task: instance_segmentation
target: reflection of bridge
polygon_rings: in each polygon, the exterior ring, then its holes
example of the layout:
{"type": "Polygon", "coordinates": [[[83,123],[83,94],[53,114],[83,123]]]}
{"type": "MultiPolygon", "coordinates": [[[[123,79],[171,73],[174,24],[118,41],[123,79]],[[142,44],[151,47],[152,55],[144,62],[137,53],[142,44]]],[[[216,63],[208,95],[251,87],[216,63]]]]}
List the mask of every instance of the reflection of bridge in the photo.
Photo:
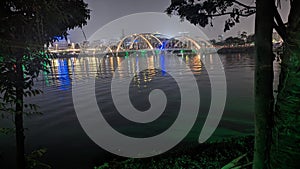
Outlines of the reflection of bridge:
{"type": "Polygon", "coordinates": [[[196,37],[193,38],[188,36],[183,36],[169,37],[162,34],[142,33],[140,34],[134,34],[128,35],[124,37],[120,40],[101,40],[93,42],[86,47],[82,48],[82,52],[88,54],[106,54],[119,56],[129,52],[138,51],[152,51],[157,50],[166,52],[185,53],[199,53],[197,52],[206,53],[212,53],[216,52],[215,48],[206,40],[202,38],[196,37]]]}

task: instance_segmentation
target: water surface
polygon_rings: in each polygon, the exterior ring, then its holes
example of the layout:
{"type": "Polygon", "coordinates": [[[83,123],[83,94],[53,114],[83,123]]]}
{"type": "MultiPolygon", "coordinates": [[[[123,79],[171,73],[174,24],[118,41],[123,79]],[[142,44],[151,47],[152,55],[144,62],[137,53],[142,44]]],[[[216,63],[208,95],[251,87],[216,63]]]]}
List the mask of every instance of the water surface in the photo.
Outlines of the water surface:
{"type": "MultiPolygon", "coordinates": [[[[155,64],[161,67],[172,67],[171,58],[164,55],[154,55],[148,54],[136,53],[132,55],[124,57],[106,57],[102,58],[94,56],[73,58],[61,58],[52,60],[49,74],[44,73],[34,84],[45,92],[41,95],[27,99],[26,102],[32,102],[38,104],[43,115],[36,115],[25,118],[26,136],[26,146],[27,152],[39,148],[47,148],[47,153],[42,160],[56,168],[90,168],[104,160],[112,159],[111,154],[102,149],[90,140],[81,127],[79,123],[73,106],[72,95],[72,84],[77,80],[82,80],[88,78],[96,78],[96,93],[98,105],[106,119],[116,130],[124,134],[134,137],[148,137],[156,135],[164,131],[171,126],[176,118],[180,105],[180,95],[178,87],[175,81],[166,71],[159,69],[154,69],[155,64]],[[162,89],[165,93],[168,99],[167,108],[160,118],[148,124],[138,124],[127,120],[118,113],[112,101],[110,90],[111,79],[115,70],[125,59],[128,67],[121,68],[119,78],[134,76],[129,89],[131,102],[138,110],[143,111],[147,110],[150,106],[148,99],[149,92],[154,89],[162,89]],[[146,56],[148,69],[146,70],[139,70],[139,59],[146,56]]],[[[254,55],[248,54],[230,54],[226,55],[220,55],[224,68],[227,80],[227,100],[223,116],[218,128],[211,139],[225,138],[233,136],[252,134],[254,130],[254,96],[253,92],[254,72],[254,55]]],[[[184,63],[188,65],[193,73],[197,82],[201,101],[197,120],[189,135],[184,139],[183,144],[196,144],[200,132],[210,106],[210,83],[206,68],[200,60],[212,61],[218,55],[212,54],[211,55],[191,56],[174,56],[184,63]]],[[[0,168],[13,168],[15,147],[14,136],[0,136],[0,152],[2,156],[0,160],[0,168]]],[[[8,126],[12,124],[11,120],[1,120],[1,126],[8,126]]],[[[80,92],[83,96],[85,93],[85,86],[81,86],[80,92]]],[[[173,69],[179,73],[186,70],[181,70],[174,66],[173,69]]]]}

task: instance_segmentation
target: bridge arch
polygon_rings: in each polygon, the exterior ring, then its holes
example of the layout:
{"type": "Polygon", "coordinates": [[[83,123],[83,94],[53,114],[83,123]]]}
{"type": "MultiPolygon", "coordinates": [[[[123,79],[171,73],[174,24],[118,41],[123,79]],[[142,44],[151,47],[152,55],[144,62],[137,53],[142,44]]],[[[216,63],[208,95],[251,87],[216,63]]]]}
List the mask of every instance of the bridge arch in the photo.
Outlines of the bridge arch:
{"type": "Polygon", "coordinates": [[[163,34],[155,33],[142,33],[138,34],[131,34],[124,37],[120,40],[115,39],[115,41],[103,40],[98,42],[94,42],[95,45],[91,45],[92,48],[89,49],[89,51],[93,52],[109,52],[113,53],[117,55],[120,51],[129,50],[133,49],[133,48],[139,38],[138,44],[138,48],[143,49],[148,49],[152,50],[159,47],[160,45],[161,49],[169,49],[175,46],[180,47],[178,44],[182,43],[183,45],[181,47],[195,50],[200,51],[200,50],[205,52],[207,47],[210,51],[213,47],[209,41],[204,39],[200,37],[180,36],[177,36],[171,37],[163,34]],[[172,45],[170,47],[170,45],[172,41],[172,45]]]}
{"type": "Polygon", "coordinates": [[[165,45],[169,44],[169,42],[171,42],[173,40],[178,40],[178,41],[174,46],[179,44],[181,42],[185,42],[180,39],[184,39],[190,42],[195,46],[198,51],[199,49],[200,51],[201,47],[197,41],[189,37],[185,36],[176,36],[171,38],[165,42],[165,45]]]}
{"type": "Polygon", "coordinates": [[[108,45],[101,44],[97,45],[96,45],[91,48],[90,48],[87,50],[94,52],[92,53],[96,53],[98,51],[102,52],[107,51],[111,52],[112,53],[113,53],[113,49],[108,45]]]}
{"type": "Polygon", "coordinates": [[[163,44],[160,39],[154,36],[153,34],[149,33],[143,33],[139,34],[134,34],[128,35],[121,39],[117,46],[116,53],[117,54],[118,54],[120,50],[122,45],[126,39],[131,38],[133,39],[131,40],[129,48],[132,48],[134,44],[134,43],[138,38],[142,38],[147,44],[150,49],[153,50],[154,48],[150,41],[144,36],[148,36],[154,39],[161,45],[163,44]]]}

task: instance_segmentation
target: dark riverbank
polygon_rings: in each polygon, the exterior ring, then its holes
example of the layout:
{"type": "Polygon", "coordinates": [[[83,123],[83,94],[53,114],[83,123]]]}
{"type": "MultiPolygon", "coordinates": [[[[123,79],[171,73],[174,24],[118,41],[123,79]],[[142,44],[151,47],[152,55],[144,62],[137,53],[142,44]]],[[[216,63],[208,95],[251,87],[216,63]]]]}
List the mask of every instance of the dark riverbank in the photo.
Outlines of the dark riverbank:
{"type": "Polygon", "coordinates": [[[253,46],[248,46],[244,47],[225,47],[218,50],[217,53],[220,54],[236,53],[253,53],[255,49],[255,47],[253,46]]]}
{"type": "MultiPolygon", "coordinates": [[[[253,155],[254,136],[246,136],[246,137],[242,137],[226,139],[221,141],[201,144],[195,147],[181,147],[175,151],[168,152],[162,155],[150,158],[142,159],[132,159],[122,160],[118,159],[105,163],[101,166],[94,168],[97,169],[107,169],[111,168],[118,169],[134,169],[138,168],[159,169],[163,169],[202,168],[221,168],[235,159],[247,153],[247,155],[245,159],[241,161],[240,165],[249,163],[249,161],[252,161],[253,155]]],[[[247,167],[243,167],[244,169],[251,168],[253,165],[248,165],[247,167]]]]}

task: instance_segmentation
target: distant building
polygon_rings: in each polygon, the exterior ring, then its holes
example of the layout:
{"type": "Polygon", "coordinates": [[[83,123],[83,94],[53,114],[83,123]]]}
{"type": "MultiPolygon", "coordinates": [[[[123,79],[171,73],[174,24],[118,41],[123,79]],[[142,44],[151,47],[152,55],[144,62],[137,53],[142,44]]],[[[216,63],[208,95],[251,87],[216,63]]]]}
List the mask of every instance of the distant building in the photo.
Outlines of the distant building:
{"type": "Polygon", "coordinates": [[[57,50],[63,49],[67,49],[69,45],[68,41],[70,41],[65,39],[66,38],[58,38],[58,40],[52,43],[52,48],[50,45],[50,48],[57,50]]]}

